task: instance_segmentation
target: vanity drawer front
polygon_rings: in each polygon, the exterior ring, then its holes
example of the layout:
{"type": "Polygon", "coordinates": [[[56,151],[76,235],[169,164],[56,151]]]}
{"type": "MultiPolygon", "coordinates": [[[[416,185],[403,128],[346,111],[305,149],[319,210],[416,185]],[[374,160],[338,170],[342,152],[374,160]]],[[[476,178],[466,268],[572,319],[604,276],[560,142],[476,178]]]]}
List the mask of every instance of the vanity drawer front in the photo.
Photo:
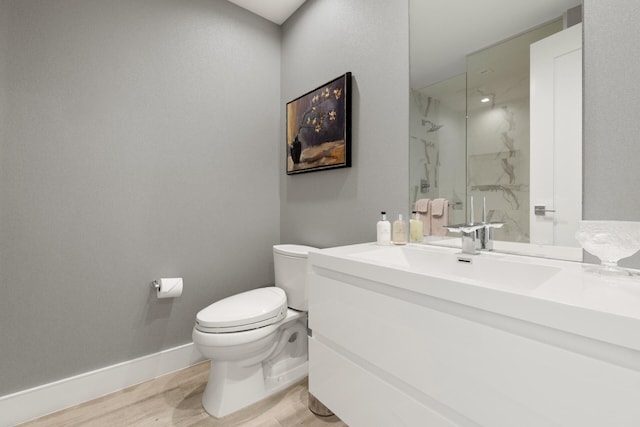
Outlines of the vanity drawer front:
{"type": "Polygon", "coordinates": [[[309,391],[351,427],[365,426],[370,427],[410,426],[453,427],[459,426],[412,398],[324,344],[312,338],[309,341],[309,391]]]}
{"type": "MultiPolygon", "coordinates": [[[[545,339],[545,334],[559,332],[491,313],[334,272],[316,270],[309,276],[310,292],[309,319],[314,338],[350,359],[366,361],[365,369],[461,425],[485,425],[494,427],[589,426],[614,425],[618,427],[640,425],[640,372],[557,346],[545,339]]],[[[624,356],[637,359],[640,355],[635,351],[624,356]]],[[[566,334],[567,339],[591,340],[566,334]]],[[[593,342],[595,355],[602,343],[593,342]]]]}

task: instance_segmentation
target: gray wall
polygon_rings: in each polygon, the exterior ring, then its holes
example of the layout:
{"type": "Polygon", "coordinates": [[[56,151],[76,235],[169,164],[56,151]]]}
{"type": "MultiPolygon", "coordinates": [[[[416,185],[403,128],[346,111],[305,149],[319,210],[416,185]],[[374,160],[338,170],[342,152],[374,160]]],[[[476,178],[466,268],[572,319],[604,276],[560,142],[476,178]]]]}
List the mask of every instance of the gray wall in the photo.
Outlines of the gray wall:
{"type": "Polygon", "coordinates": [[[278,177],[280,117],[280,28],[223,0],[0,0],[0,16],[9,19],[0,25],[0,78],[3,82],[0,112],[7,112],[0,148],[0,395],[34,386],[190,342],[195,312],[219,298],[273,282],[272,245],[279,241],[278,177]],[[174,300],[157,300],[148,286],[154,278],[184,276],[184,296],[174,300]]]}
{"type": "MultiPolygon", "coordinates": [[[[584,169],[584,219],[610,219],[640,221],[640,122],[638,114],[638,104],[640,100],[640,81],[638,76],[640,72],[640,3],[636,0],[584,0],[584,169]]],[[[640,268],[640,254],[622,261],[622,265],[640,268]]]]}
{"type": "MultiPolygon", "coordinates": [[[[7,87],[7,73],[9,45],[8,43],[9,29],[9,19],[8,8],[3,6],[6,0],[0,0],[0,162],[2,161],[3,152],[2,143],[5,139],[6,132],[6,115],[7,103],[5,103],[7,87]]],[[[2,199],[0,199],[0,226],[3,222],[2,199]]],[[[0,168],[0,175],[3,172],[0,168]]],[[[0,276],[2,272],[0,269],[0,276]]]]}
{"type": "MultiPolygon", "coordinates": [[[[300,243],[323,247],[375,240],[375,224],[382,209],[395,215],[406,212],[408,205],[408,111],[409,105],[408,0],[308,0],[283,27],[282,58],[282,90],[283,104],[348,71],[353,72],[353,167],[288,176],[281,174],[281,238],[283,242],[300,243]]],[[[281,128],[281,170],[285,167],[284,122],[281,128]]]]}

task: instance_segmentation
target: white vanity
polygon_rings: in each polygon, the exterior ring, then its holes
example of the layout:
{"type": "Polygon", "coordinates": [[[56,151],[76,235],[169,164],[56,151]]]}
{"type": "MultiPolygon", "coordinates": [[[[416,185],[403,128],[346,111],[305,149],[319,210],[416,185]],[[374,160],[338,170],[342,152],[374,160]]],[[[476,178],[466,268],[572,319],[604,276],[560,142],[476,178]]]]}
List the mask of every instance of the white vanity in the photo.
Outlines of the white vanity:
{"type": "Polygon", "coordinates": [[[640,426],[640,276],[608,279],[589,271],[594,265],[493,253],[472,256],[459,254],[459,249],[411,245],[399,247],[362,244],[328,249],[310,254],[309,281],[310,372],[309,381],[310,392],[352,427],[440,426],[535,427],[610,427],[640,426]]]}

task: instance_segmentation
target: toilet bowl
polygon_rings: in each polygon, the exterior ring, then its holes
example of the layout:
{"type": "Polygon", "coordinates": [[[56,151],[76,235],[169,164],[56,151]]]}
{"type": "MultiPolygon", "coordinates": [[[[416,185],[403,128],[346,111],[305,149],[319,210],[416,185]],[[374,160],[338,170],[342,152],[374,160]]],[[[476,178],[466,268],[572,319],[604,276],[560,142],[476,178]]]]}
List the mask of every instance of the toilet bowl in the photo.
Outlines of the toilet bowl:
{"type": "Polygon", "coordinates": [[[276,245],[274,251],[276,286],[257,289],[231,296],[211,304],[198,313],[192,335],[195,346],[206,357],[211,360],[210,374],[202,400],[205,410],[214,417],[220,418],[265,398],[303,379],[308,373],[306,294],[306,260],[308,252],[316,248],[296,245],[276,245]]]}

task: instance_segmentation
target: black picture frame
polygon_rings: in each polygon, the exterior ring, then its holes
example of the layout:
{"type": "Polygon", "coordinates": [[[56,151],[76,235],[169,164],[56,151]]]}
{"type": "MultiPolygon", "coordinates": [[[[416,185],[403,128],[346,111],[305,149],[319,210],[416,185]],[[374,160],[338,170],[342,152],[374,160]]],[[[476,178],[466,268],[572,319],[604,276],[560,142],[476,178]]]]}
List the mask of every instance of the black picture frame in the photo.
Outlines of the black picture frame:
{"type": "Polygon", "coordinates": [[[330,81],[310,91],[286,104],[286,175],[340,168],[351,167],[351,72],[345,74],[330,81]]]}

